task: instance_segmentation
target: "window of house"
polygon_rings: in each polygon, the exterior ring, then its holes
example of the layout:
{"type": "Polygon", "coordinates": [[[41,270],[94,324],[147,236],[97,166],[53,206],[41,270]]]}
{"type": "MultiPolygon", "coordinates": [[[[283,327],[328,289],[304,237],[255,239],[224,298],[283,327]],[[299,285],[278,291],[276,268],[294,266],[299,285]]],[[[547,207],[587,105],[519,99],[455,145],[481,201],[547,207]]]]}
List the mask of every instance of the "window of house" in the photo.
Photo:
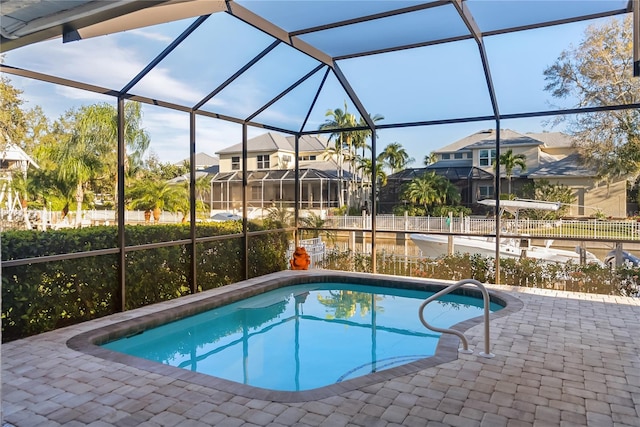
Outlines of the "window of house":
{"type": "Polygon", "coordinates": [[[234,170],[240,170],[240,158],[239,156],[235,156],[231,158],[231,169],[234,170]]]}
{"type": "Polygon", "coordinates": [[[450,154],[446,153],[447,154],[442,154],[442,160],[449,160],[450,158],[450,154]]]}
{"type": "Polygon", "coordinates": [[[463,159],[463,153],[454,153],[454,159],[463,159]]]}
{"type": "Polygon", "coordinates": [[[496,156],[496,150],[494,149],[490,150],[486,149],[484,149],[479,151],[479,162],[480,166],[491,166],[496,156]]]}
{"type": "Polygon", "coordinates": [[[257,168],[260,169],[269,169],[270,167],[270,156],[268,155],[258,155],[257,158],[257,168]]]}
{"type": "Polygon", "coordinates": [[[467,152],[467,159],[472,159],[473,157],[471,152],[467,152]]]}
{"type": "Polygon", "coordinates": [[[483,186],[482,185],[478,187],[479,193],[479,199],[491,198],[494,194],[494,186],[490,185],[483,186]]]}
{"type": "Polygon", "coordinates": [[[262,196],[261,191],[261,187],[259,186],[251,186],[251,200],[261,200],[262,196]]]}
{"type": "Polygon", "coordinates": [[[315,156],[317,155],[306,155],[302,156],[299,156],[299,160],[302,161],[315,161],[317,157],[315,156]]]}

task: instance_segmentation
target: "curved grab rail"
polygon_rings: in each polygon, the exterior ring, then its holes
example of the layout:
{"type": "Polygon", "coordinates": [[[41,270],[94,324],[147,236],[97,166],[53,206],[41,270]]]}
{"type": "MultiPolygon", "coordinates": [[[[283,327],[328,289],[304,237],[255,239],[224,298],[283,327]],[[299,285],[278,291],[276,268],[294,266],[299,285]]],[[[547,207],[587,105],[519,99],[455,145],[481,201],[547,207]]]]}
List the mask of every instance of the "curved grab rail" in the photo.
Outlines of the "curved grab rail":
{"type": "Polygon", "coordinates": [[[485,351],[478,354],[481,356],[491,358],[495,356],[490,351],[489,308],[490,300],[488,292],[482,283],[473,279],[463,279],[449,286],[426,299],[421,305],[419,309],[419,317],[422,324],[427,328],[436,332],[449,333],[459,337],[463,346],[459,351],[463,353],[473,353],[468,348],[468,342],[465,336],[460,332],[452,329],[440,328],[428,324],[424,318],[423,313],[426,305],[440,297],[453,291],[466,284],[474,284],[479,288],[483,296],[484,308],[484,339],[485,351]]]}

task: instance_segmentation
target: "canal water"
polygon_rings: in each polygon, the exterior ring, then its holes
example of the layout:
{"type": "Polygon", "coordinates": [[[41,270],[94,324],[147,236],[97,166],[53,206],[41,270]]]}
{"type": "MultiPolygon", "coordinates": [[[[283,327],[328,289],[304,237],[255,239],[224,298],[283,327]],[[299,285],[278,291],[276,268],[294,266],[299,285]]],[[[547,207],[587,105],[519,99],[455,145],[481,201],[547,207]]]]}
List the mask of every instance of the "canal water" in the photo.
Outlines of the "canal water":
{"type": "MultiPolygon", "coordinates": [[[[413,243],[408,234],[400,234],[396,235],[391,233],[377,232],[377,240],[376,249],[378,253],[383,252],[387,254],[393,254],[402,256],[417,257],[423,256],[419,248],[413,243]]],[[[322,239],[328,249],[338,249],[341,251],[345,251],[349,250],[357,253],[371,253],[371,234],[359,232],[341,232],[333,239],[323,237],[322,239]]],[[[588,252],[593,253],[599,260],[603,261],[609,252],[615,249],[615,242],[598,242],[562,241],[556,240],[551,247],[572,251],[584,244],[588,252]]],[[[622,250],[630,252],[637,256],[640,256],[640,243],[625,243],[622,250]]],[[[545,241],[534,239],[531,244],[545,246],[545,241]]]]}

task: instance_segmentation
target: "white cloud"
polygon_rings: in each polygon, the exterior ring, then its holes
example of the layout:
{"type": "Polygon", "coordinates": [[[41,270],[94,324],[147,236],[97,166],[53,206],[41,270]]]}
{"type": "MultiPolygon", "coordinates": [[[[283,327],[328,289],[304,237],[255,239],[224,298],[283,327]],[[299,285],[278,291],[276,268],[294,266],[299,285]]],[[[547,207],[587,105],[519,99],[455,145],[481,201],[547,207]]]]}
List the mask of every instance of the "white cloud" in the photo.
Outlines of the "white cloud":
{"type": "Polygon", "coordinates": [[[190,105],[194,104],[206,95],[194,90],[188,82],[182,82],[171,76],[171,71],[165,68],[156,67],[137,84],[131,91],[133,93],[152,97],[156,96],[160,99],[167,101],[176,102],[183,104],[190,105]]]}
{"type": "MultiPolygon", "coordinates": [[[[189,157],[189,115],[186,113],[148,106],[143,106],[143,127],[148,131],[151,138],[151,144],[150,151],[156,154],[161,161],[174,163],[189,157]]],[[[221,149],[242,142],[242,127],[237,124],[220,120],[198,117],[196,121],[196,151],[213,155],[221,149]]],[[[267,132],[264,130],[249,127],[248,132],[249,138],[267,132]]]]}
{"type": "Polygon", "coordinates": [[[146,39],[154,41],[167,42],[172,42],[173,38],[159,32],[153,31],[146,29],[136,29],[128,31],[129,33],[146,39]]]}

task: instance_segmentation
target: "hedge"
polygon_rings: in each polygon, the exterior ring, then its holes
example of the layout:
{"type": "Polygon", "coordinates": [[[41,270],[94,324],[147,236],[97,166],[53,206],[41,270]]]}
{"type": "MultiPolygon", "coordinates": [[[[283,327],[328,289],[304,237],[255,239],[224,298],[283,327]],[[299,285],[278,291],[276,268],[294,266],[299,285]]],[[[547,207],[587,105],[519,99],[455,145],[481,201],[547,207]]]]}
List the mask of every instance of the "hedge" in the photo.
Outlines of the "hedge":
{"type": "MultiPolygon", "coordinates": [[[[500,283],[506,285],[613,295],[640,297],[640,269],[629,265],[624,265],[613,270],[607,266],[601,266],[594,264],[582,265],[570,262],[564,263],[549,263],[534,259],[500,258],[500,283]]],[[[377,273],[456,281],[469,278],[488,283],[495,283],[495,258],[474,254],[462,254],[458,253],[434,258],[425,258],[412,262],[407,262],[406,258],[379,252],[377,256],[377,273]]],[[[326,255],[320,267],[327,269],[366,272],[371,272],[371,255],[349,252],[332,251],[326,255]]]]}
{"type": "MultiPolygon", "coordinates": [[[[120,307],[118,280],[118,254],[103,255],[2,268],[2,341],[6,342],[115,313],[120,307]]],[[[186,295],[190,292],[191,244],[127,252],[125,270],[125,294],[126,310],[186,295]]],[[[6,231],[1,234],[1,248],[3,261],[112,248],[117,247],[117,228],[105,226],[80,229],[53,230],[45,232],[33,230],[6,231]]],[[[198,290],[205,290],[244,280],[243,257],[243,239],[239,237],[196,244],[196,266],[198,290]]],[[[249,237],[249,278],[287,269],[285,256],[288,243],[285,233],[272,233],[249,237]]],[[[126,246],[188,239],[189,225],[132,225],[125,228],[126,246]]],[[[241,222],[212,224],[197,224],[197,236],[227,235],[242,232],[241,222]]],[[[261,229],[257,224],[250,223],[248,228],[252,231],[261,229]]]]}

